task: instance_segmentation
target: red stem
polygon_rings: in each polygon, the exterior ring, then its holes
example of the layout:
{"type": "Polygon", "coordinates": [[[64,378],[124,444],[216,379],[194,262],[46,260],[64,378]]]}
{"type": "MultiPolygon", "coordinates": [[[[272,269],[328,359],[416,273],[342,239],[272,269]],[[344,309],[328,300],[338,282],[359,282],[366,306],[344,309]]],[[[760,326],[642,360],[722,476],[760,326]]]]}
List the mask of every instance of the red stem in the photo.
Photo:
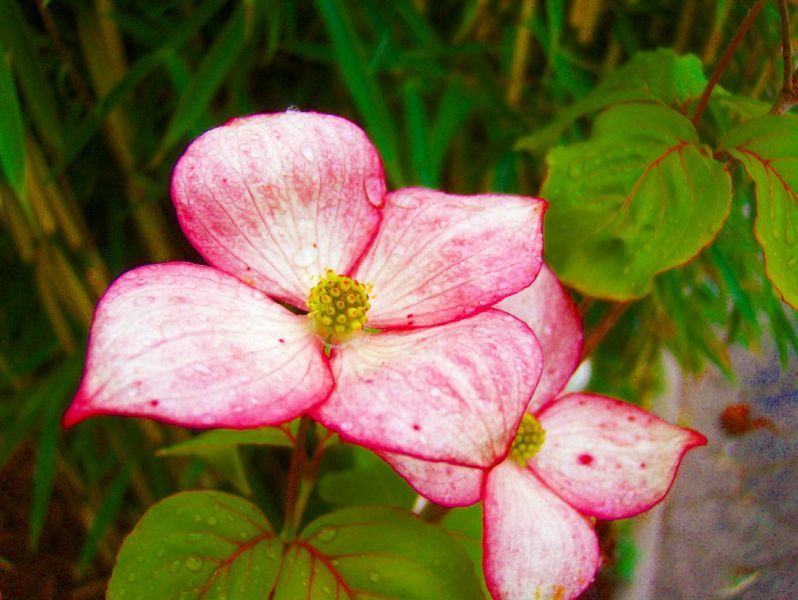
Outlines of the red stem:
{"type": "Polygon", "coordinates": [[[694,114],[691,120],[694,126],[697,125],[706,109],[712,92],[726,68],[732,56],[738,47],[746,33],[750,29],[759,13],[763,7],[766,0],[758,0],[749,10],[746,16],[737,29],[712,73],[702,94],[699,100],[694,114]]]}

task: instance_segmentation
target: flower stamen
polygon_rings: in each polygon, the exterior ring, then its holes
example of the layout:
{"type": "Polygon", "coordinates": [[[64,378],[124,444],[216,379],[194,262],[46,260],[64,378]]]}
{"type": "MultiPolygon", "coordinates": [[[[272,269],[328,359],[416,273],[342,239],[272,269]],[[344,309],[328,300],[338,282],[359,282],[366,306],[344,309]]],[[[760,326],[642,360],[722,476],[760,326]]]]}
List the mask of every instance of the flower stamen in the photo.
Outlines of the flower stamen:
{"type": "Polygon", "coordinates": [[[319,283],[311,289],[308,300],[309,315],[317,333],[328,343],[336,343],[344,340],[362,330],[367,320],[367,312],[370,307],[369,298],[372,288],[371,284],[363,284],[347,276],[337,274],[331,269],[327,269],[324,275],[319,277],[319,283]]]}
{"type": "Polygon", "coordinates": [[[525,413],[520,424],[512,445],[510,452],[510,458],[522,466],[526,466],[528,460],[532,458],[541,448],[545,439],[545,431],[535,417],[528,413],[525,413]]]}

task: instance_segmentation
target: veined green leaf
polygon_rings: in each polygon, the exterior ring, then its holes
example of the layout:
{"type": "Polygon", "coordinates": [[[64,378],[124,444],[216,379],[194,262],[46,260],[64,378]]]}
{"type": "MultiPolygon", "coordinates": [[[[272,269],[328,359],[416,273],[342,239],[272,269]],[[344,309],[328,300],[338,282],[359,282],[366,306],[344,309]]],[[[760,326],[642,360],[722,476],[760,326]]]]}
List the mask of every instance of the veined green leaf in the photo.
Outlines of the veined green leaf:
{"type": "Polygon", "coordinates": [[[716,236],[728,212],[731,198],[731,181],[722,163],[713,160],[706,149],[701,147],[694,126],[682,115],[662,104],[622,104],[609,109],[597,117],[591,141],[554,149],[548,155],[549,173],[540,194],[551,202],[545,225],[547,260],[565,282],[587,295],[614,300],[628,300],[648,294],[655,274],[689,261],[716,236]]]}
{"type": "Polygon", "coordinates": [[[238,497],[215,491],[177,493],[151,507],[124,541],[109,583],[107,597],[111,600],[125,600],[129,598],[182,598],[187,599],[233,598],[245,600],[266,598],[273,586],[281,564],[281,542],[264,516],[254,505],[238,497]]]}
{"type": "Polygon", "coordinates": [[[482,592],[468,556],[454,537],[441,527],[427,523],[411,513],[390,507],[359,507],[343,509],[323,516],[308,525],[297,542],[286,548],[281,571],[274,594],[274,600],[293,600],[297,598],[395,598],[405,600],[466,600],[483,598],[482,592]]]}
{"type": "Polygon", "coordinates": [[[516,149],[534,152],[542,152],[555,144],[564,130],[580,117],[620,102],[655,100],[671,105],[679,105],[700,95],[706,83],[700,60],[694,55],[679,56],[669,49],[660,49],[636,54],[629,62],[612,72],[586,96],[563,110],[551,124],[529,136],[520,139],[516,145],[516,149]]]}
{"type": "Polygon", "coordinates": [[[727,133],[720,141],[720,148],[741,162],[755,184],[757,207],[755,234],[764,251],[766,274],[785,302],[798,310],[798,154],[798,115],[767,115],[744,122],[727,133]]]}

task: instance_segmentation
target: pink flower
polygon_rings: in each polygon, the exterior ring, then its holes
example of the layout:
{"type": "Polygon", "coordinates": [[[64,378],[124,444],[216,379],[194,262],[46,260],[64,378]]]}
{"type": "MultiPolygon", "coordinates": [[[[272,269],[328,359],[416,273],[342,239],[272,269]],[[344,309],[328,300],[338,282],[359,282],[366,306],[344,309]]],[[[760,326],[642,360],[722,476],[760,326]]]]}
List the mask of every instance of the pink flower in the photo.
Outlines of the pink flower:
{"type": "Polygon", "coordinates": [[[211,266],[169,262],[136,268],[116,280],[99,303],[91,333],[84,377],[63,422],[69,426],[96,413],[148,417],[187,426],[242,428],[278,424],[307,413],[346,438],[384,451],[478,467],[490,466],[503,458],[539,376],[541,361],[537,339],[522,321],[490,306],[530,285],[541,265],[543,200],[502,195],[458,196],[422,189],[405,189],[387,194],[379,155],[361,130],[343,118],[311,113],[289,112],[236,119],[197,138],[178,161],[172,179],[172,196],[184,234],[211,266]]]}
{"type": "Polygon", "coordinates": [[[482,469],[418,460],[387,453],[381,454],[420,493],[435,502],[448,506],[464,506],[483,499],[483,567],[489,590],[496,600],[539,598],[567,599],[576,597],[592,582],[599,565],[599,544],[589,518],[616,519],[629,517],[651,508],[667,494],[685,451],[707,442],[699,432],[671,425],[638,407],[615,399],[585,392],[558,396],[579,363],[582,345],[581,322],[570,297],[545,265],[534,284],[520,293],[501,302],[498,306],[525,319],[537,334],[544,353],[544,373],[506,459],[494,468],[482,469]]]}

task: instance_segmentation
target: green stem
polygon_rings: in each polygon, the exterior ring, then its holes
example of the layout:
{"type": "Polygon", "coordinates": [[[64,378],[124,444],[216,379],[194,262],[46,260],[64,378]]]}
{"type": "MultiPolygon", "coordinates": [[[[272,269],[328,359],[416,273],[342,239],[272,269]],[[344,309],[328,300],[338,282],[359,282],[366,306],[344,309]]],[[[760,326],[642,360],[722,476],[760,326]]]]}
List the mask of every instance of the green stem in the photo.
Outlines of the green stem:
{"type": "Polygon", "coordinates": [[[691,120],[694,126],[698,124],[708,104],[712,92],[726,68],[732,56],[738,47],[746,33],[750,29],[759,13],[763,7],[766,0],[758,0],[749,10],[745,18],[737,29],[712,73],[702,94],[699,100],[694,114],[691,120]]]}

